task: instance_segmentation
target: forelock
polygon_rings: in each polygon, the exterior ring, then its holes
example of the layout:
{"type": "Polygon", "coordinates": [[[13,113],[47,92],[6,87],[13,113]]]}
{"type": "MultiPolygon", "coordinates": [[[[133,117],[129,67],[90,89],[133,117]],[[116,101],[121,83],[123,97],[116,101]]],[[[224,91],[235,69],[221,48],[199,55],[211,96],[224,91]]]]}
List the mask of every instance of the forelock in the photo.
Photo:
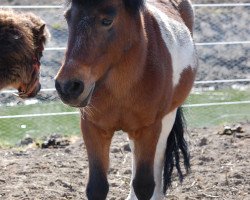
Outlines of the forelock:
{"type": "MultiPolygon", "coordinates": [[[[123,2],[127,10],[132,13],[136,13],[141,9],[144,7],[145,0],[119,0],[123,2]]],[[[89,6],[95,6],[100,4],[106,1],[107,0],[66,0],[66,4],[69,5],[72,3],[75,3],[80,5],[89,6]]]]}
{"type": "Polygon", "coordinates": [[[125,6],[128,11],[134,14],[138,13],[144,6],[144,1],[146,0],[123,0],[125,6]]]}
{"type": "Polygon", "coordinates": [[[86,6],[94,6],[104,2],[106,0],[66,0],[66,4],[68,5],[72,3],[73,3],[86,6]]]}

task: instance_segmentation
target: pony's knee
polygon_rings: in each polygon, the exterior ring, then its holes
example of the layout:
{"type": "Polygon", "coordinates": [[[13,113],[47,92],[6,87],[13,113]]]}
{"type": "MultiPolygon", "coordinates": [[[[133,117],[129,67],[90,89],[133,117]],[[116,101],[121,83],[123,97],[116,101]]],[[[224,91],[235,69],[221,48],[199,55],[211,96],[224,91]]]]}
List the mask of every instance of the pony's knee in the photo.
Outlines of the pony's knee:
{"type": "Polygon", "coordinates": [[[132,184],[134,189],[134,191],[138,199],[139,200],[150,200],[153,195],[155,186],[154,178],[152,173],[150,173],[151,170],[144,166],[145,167],[141,167],[138,171],[137,169],[136,175],[134,179],[132,184]]]}
{"type": "Polygon", "coordinates": [[[107,179],[105,178],[97,177],[99,178],[92,179],[89,181],[86,192],[88,200],[105,200],[107,196],[109,189],[109,185],[107,179]]]}

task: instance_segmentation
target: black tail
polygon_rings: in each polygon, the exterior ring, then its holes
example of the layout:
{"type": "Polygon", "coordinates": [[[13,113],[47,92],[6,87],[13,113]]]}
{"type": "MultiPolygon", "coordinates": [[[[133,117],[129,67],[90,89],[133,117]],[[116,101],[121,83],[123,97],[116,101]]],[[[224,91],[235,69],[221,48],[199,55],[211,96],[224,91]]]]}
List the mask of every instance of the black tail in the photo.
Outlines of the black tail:
{"type": "Polygon", "coordinates": [[[183,174],[181,170],[180,163],[180,154],[182,154],[185,169],[188,174],[190,167],[190,158],[187,144],[184,138],[184,133],[186,129],[185,126],[185,122],[182,110],[181,108],[178,108],[175,121],[174,124],[167,141],[167,147],[165,153],[164,173],[163,176],[164,183],[163,190],[165,195],[167,189],[171,186],[171,178],[174,166],[176,167],[178,174],[180,182],[184,181],[183,180],[183,174]]]}

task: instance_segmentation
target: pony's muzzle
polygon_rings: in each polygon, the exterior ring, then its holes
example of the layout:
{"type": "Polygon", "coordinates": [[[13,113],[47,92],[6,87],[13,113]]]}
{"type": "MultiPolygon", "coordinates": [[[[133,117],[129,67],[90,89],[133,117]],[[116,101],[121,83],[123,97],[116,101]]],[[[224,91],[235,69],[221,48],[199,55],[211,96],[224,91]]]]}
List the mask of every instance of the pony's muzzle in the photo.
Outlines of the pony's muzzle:
{"type": "Polygon", "coordinates": [[[36,86],[35,87],[35,88],[32,92],[28,94],[28,98],[30,98],[35,97],[40,90],[41,88],[41,84],[38,82],[36,86]]]}
{"type": "Polygon", "coordinates": [[[18,93],[17,96],[19,96],[19,97],[24,99],[29,98],[35,97],[40,90],[41,89],[41,85],[39,81],[40,80],[36,80],[34,84],[30,86],[30,85],[25,84],[21,84],[18,89],[18,93]]]}

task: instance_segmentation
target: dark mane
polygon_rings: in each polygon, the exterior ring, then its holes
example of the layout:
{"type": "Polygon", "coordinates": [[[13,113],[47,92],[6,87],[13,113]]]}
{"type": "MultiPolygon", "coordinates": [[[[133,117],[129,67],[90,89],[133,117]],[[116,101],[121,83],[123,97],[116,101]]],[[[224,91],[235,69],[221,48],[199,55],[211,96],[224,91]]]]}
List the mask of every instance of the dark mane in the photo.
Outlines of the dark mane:
{"type": "Polygon", "coordinates": [[[126,8],[127,8],[128,11],[134,14],[138,12],[138,11],[144,7],[144,0],[123,0],[124,3],[126,8]]]}
{"type": "Polygon", "coordinates": [[[77,4],[87,6],[94,6],[99,4],[105,1],[106,0],[66,0],[66,4],[74,3],[77,4]]]}
{"type": "MultiPolygon", "coordinates": [[[[143,9],[144,3],[145,0],[121,0],[123,1],[125,6],[128,11],[134,14],[138,12],[142,7],[143,9]]],[[[70,3],[74,3],[87,6],[94,6],[104,2],[106,0],[66,0],[66,5],[69,5],[70,3]]]]}

